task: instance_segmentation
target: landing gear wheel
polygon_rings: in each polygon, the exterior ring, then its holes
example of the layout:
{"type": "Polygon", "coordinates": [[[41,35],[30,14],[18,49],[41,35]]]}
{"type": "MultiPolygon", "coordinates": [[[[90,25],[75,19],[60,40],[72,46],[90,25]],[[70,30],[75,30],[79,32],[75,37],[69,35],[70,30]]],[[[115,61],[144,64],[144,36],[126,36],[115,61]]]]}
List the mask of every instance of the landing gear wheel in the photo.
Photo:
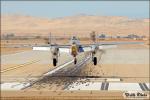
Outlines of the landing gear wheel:
{"type": "Polygon", "coordinates": [[[94,65],[97,65],[97,57],[94,57],[93,59],[94,65]]]}
{"type": "Polygon", "coordinates": [[[74,62],[75,65],[77,63],[77,59],[75,57],[74,62]]]}
{"type": "Polygon", "coordinates": [[[57,65],[57,61],[54,57],[53,62],[53,66],[56,66],[57,65]]]}

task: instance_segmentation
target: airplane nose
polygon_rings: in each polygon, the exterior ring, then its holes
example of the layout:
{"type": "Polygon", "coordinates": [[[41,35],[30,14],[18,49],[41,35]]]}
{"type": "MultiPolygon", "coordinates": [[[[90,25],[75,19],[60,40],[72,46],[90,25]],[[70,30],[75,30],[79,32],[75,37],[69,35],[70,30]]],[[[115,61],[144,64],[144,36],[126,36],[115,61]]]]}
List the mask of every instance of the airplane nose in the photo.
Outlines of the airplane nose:
{"type": "Polygon", "coordinates": [[[75,56],[77,55],[77,48],[74,44],[71,48],[71,53],[74,57],[75,56]]]}

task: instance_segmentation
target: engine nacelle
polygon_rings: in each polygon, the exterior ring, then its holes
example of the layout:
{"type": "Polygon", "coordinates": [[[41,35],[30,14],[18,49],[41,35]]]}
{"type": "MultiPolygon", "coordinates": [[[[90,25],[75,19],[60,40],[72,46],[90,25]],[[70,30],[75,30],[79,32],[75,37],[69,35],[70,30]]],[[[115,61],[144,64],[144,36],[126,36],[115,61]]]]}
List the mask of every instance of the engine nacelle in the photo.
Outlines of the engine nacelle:
{"type": "Polygon", "coordinates": [[[93,44],[92,49],[91,51],[96,54],[96,53],[99,49],[98,46],[94,45],[93,44]]]}
{"type": "Polygon", "coordinates": [[[59,48],[58,47],[55,47],[51,48],[52,59],[53,58],[57,59],[58,57],[59,52],[59,48]]]}
{"type": "Polygon", "coordinates": [[[51,52],[53,61],[53,66],[56,66],[58,62],[59,49],[56,45],[55,47],[51,48],[51,52]]]}

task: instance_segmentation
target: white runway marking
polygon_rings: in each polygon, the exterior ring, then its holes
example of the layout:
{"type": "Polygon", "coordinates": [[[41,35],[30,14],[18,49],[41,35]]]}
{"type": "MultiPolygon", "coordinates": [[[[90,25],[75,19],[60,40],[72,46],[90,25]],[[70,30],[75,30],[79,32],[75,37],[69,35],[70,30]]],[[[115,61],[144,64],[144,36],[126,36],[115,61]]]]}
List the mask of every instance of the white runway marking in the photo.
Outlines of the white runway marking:
{"type": "Polygon", "coordinates": [[[51,71],[44,74],[44,76],[47,76],[52,74],[66,66],[72,63],[74,60],[71,60],[71,61],[64,64],[51,71]]]}
{"type": "Polygon", "coordinates": [[[29,86],[31,84],[29,83],[21,83],[17,82],[14,82],[10,83],[2,83],[1,86],[1,90],[20,90],[24,88],[25,87],[29,86]]]}
{"type": "MultiPolygon", "coordinates": [[[[107,91],[105,90],[112,91],[142,91],[142,90],[139,85],[139,83],[120,83],[108,82],[104,83],[106,82],[85,82],[87,83],[80,82],[76,82],[72,84],[68,86],[69,87],[65,90],[101,90],[99,91],[103,90],[107,91]]],[[[149,83],[146,83],[146,85],[149,85],[149,83]]]]}
{"type": "Polygon", "coordinates": [[[146,83],[147,86],[150,90],[150,84],[148,83],[146,83]]]}
{"type": "Polygon", "coordinates": [[[82,84],[82,83],[77,84],[79,83],[75,83],[69,87],[69,90],[100,90],[100,87],[102,83],[98,82],[93,82],[95,83],[89,82],[85,83],[82,84]]]}
{"type": "MultiPolygon", "coordinates": [[[[74,62],[74,60],[72,60],[68,62],[50,71],[44,74],[43,76],[47,76],[52,74],[61,69],[74,62]]],[[[89,55],[88,57],[81,62],[82,63],[77,64],[78,68],[80,66],[87,61],[90,57],[89,55]]]]}
{"type": "Polygon", "coordinates": [[[112,90],[125,91],[142,91],[138,83],[110,83],[109,86],[108,90],[112,90]]]}
{"type": "Polygon", "coordinates": [[[106,78],[106,81],[109,82],[118,82],[122,80],[119,78],[106,78]]]}

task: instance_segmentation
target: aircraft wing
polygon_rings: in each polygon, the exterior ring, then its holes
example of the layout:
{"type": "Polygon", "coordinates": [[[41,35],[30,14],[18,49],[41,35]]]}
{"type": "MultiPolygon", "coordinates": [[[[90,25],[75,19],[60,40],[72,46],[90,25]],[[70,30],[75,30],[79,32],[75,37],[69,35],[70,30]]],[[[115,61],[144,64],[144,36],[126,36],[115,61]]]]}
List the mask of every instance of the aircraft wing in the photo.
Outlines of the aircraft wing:
{"type": "Polygon", "coordinates": [[[32,46],[32,50],[36,50],[45,51],[50,51],[50,49],[51,47],[38,46],[34,46],[33,48],[32,46]]]}
{"type": "MultiPolygon", "coordinates": [[[[85,52],[94,50],[94,49],[96,46],[100,49],[106,49],[115,48],[119,45],[135,44],[143,44],[143,42],[98,42],[100,43],[92,44],[83,44],[79,45],[82,47],[80,49],[79,47],[79,52],[85,52]]],[[[70,53],[71,51],[71,47],[70,49],[71,45],[53,45],[47,46],[49,45],[45,46],[37,46],[33,47],[33,50],[48,51],[49,51],[55,47],[57,46],[59,49],[60,54],[61,52],[70,53]]]]}
{"type": "Polygon", "coordinates": [[[123,42],[119,41],[121,42],[100,42],[92,44],[83,44],[84,46],[97,45],[121,45],[134,44],[144,44],[144,42],[127,42],[121,41],[123,42]]]}
{"type": "Polygon", "coordinates": [[[144,42],[98,42],[100,43],[90,44],[83,44],[82,46],[84,51],[89,51],[93,50],[94,47],[98,46],[99,49],[106,49],[115,48],[119,45],[123,45],[134,44],[144,44],[144,42]]]}
{"type": "Polygon", "coordinates": [[[50,45],[52,46],[36,46],[32,47],[32,50],[45,51],[49,51],[54,48],[57,47],[59,48],[59,52],[63,52],[68,53],[71,51],[70,46],[72,45],[56,45],[58,46],[54,45],[50,45]]]}
{"type": "Polygon", "coordinates": [[[116,45],[87,45],[89,46],[85,45],[87,46],[83,45],[80,49],[79,47],[79,52],[87,52],[95,50],[96,47],[98,47],[98,49],[103,49],[116,48],[118,46],[116,45]]]}

